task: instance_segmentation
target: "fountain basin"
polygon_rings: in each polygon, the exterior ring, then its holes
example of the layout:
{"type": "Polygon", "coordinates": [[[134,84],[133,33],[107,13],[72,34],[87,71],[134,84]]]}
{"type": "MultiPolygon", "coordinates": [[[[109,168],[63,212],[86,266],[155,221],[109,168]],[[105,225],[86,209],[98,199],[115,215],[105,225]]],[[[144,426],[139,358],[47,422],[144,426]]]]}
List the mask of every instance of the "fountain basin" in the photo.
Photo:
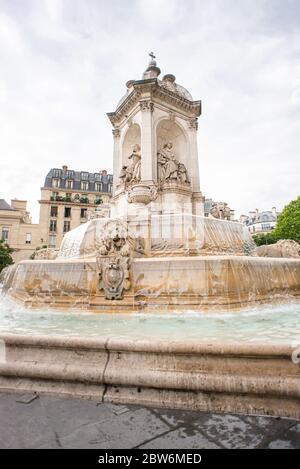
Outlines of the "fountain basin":
{"type": "Polygon", "coordinates": [[[100,339],[87,339],[41,336],[33,337],[20,335],[2,334],[0,340],[5,346],[5,360],[0,365],[0,390],[32,391],[93,398],[103,402],[128,403],[161,407],[183,408],[204,411],[227,412],[280,416],[300,419],[300,368],[291,361],[293,348],[286,345],[230,344],[201,342],[178,342],[154,340],[134,340],[104,337],[100,339]]]}
{"type": "Polygon", "coordinates": [[[32,306],[38,306],[45,304],[55,307],[84,305],[87,309],[106,310],[137,309],[152,305],[163,308],[200,310],[205,309],[224,309],[240,308],[246,305],[300,297],[300,259],[273,259],[244,256],[219,256],[140,258],[133,258],[131,266],[131,288],[124,292],[123,298],[118,300],[108,300],[100,287],[98,267],[96,258],[64,259],[37,261],[22,261],[16,267],[5,287],[9,295],[32,306]]]}

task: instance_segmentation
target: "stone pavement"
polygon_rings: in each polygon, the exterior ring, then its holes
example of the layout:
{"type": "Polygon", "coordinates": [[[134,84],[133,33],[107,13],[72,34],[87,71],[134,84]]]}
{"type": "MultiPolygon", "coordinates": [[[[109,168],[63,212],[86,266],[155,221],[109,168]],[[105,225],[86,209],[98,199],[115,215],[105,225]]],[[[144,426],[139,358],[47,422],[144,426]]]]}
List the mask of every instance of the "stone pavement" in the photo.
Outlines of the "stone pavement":
{"type": "Polygon", "coordinates": [[[300,448],[300,421],[286,419],[196,412],[192,411],[171,410],[98,403],[97,401],[40,395],[31,393],[21,394],[0,392],[0,448],[79,448],[108,449],[117,448],[170,449],[239,448],[300,448]]]}

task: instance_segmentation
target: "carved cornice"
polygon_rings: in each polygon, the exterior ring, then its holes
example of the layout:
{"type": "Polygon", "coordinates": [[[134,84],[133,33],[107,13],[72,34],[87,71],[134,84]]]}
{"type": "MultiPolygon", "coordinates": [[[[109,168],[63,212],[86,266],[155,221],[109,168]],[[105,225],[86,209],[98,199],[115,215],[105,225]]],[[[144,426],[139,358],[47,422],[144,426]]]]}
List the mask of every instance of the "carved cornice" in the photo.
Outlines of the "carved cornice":
{"type": "Polygon", "coordinates": [[[140,104],[142,111],[148,110],[152,111],[154,107],[154,102],[152,101],[158,100],[170,106],[174,107],[179,111],[191,116],[199,116],[201,113],[201,101],[191,101],[169,90],[164,87],[160,86],[157,79],[153,79],[149,80],[143,80],[135,81],[132,85],[134,89],[118,107],[115,112],[107,113],[108,116],[111,122],[114,127],[120,124],[124,118],[126,119],[128,115],[140,100],[140,104]]]}
{"type": "Polygon", "coordinates": [[[176,107],[178,110],[190,113],[200,117],[201,113],[201,101],[190,101],[163,87],[157,86],[153,91],[153,96],[171,105],[176,107]]]}

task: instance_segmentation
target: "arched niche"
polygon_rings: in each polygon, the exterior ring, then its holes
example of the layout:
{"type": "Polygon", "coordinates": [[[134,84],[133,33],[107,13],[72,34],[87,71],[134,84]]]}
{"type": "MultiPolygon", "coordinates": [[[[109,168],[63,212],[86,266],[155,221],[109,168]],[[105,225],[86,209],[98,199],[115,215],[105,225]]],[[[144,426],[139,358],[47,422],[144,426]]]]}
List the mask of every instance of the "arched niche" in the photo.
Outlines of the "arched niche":
{"type": "Polygon", "coordinates": [[[133,148],[134,145],[137,144],[141,145],[141,133],[140,126],[137,124],[132,124],[128,129],[124,137],[122,144],[122,165],[126,165],[129,163],[128,158],[131,155],[133,148]]]}
{"type": "Polygon", "coordinates": [[[188,145],[186,137],[184,132],[180,126],[176,122],[166,119],[162,119],[158,124],[156,128],[156,153],[162,148],[164,144],[170,141],[173,143],[173,148],[176,158],[179,162],[184,164],[189,169],[188,152],[188,145]]]}

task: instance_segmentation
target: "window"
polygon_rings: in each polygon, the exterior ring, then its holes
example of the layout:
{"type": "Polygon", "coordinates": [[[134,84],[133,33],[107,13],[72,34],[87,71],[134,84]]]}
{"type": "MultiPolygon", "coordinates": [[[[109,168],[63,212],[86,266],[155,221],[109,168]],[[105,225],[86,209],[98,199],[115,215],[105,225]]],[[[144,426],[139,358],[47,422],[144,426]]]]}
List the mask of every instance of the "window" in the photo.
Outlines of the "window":
{"type": "Polygon", "coordinates": [[[56,206],[51,206],[50,215],[52,217],[57,217],[58,215],[58,207],[56,206]]]}
{"type": "Polygon", "coordinates": [[[66,232],[70,231],[70,221],[64,221],[63,232],[66,233],[66,232]]]}
{"type": "Polygon", "coordinates": [[[54,177],[52,180],[52,187],[56,187],[56,188],[60,187],[60,179],[55,179],[54,177]]]}
{"type": "Polygon", "coordinates": [[[53,172],[53,177],[56,178],[60,178],[61,174],[61,170],[59,169],[54,169],[53,172]]]}
{"type": "Polygon", "coordinates": [[[32,234],[30,233],[26,233],[26,238],[25,243],[27,244],[31,244],[32,240],[32,234]]]}
{"type": "Polygon", "coordinates": [[[85,208],[81,208],[80,215],[80,217],[86,219],[87,217],[87,209],[85,208]]]}
{"type": "Polygon", "coordinates": [[[66,175],[67,179],[73,179],[74,177],[74,171],[70,170],[68,170],[67,172],[66,170],[66,175]]]}
{"type": "Polygon", "coordinates": [[[103,201],[101,197],[102,196],[97,195],[95,198],[95,204],[98,204],[96,205],[103,203],[103,201]]]}
{"type": "Polygon", "coordinates": [[[72,193],[66,193],[66,198],[65,196],[66,200],[67,201],[72,202],[72,193]]]}
{"type": "Polygon", "coordinates": [[[73,187],[73,180],[66,180],[65,185],[66,189],[72,189],[73,187]]]}
{"type": "Polygon", "coordinates": [[[81,181],[81,190],[85,190],[84,191],[88,190],[88,182],[86,181],[81,181]]]}
{"type": "Polygon", "coordinates": [[[56,236],[50,235],[49,238],[49,247],[51,248],[55,248],[56,246],[56,236]]]}
{"type": "Polygon", "coordinates": [[[88,179],[89,173],[87,172],[83,172],[82,171],[81,176],[82,181],[87,181],[88,179]]]}
{"type": "Polygon", "coordinates": [[[95,173],[94,175],[95,181],[101,181],[101,174],[99,173],[95,173]]]}
{"type": "Polygon", "coordinates": [[[65,207],[64,210],[64,217],[67,218],[71,217],[71,208],[69,207],[65,207]]]}
{"type": "Polygon", "coordinates": [[[112,192],[112,184],[108,184],[108,192],[112,192]]]}
{"type": "Polygon", "coordinates": [[[95,191],[100,192],[102,192],[103,188],[102,190],[102,183],[100,182],[96,182],[95,185],[95,191]]]}
{"type": "Polygon", "coordinates": [[[55,220],[50,220],[50,224],[49,229],[50,232],[56,232],[57,230],[57,221],[55,220]]]}
{"type": "Polygon", "coordinates": [[[262,224],[262,230],[265,231],[269,231],[271,230],[271,226],[270,223],[266,223],[268,224],[262,224]]]}
{"type": "Polygon", "coordinates": [[[7,241],[8,239],[9,234],[9,230],[8,227],[4,227],[3,226],[2,231],[1,237],[2,241],[7,241]]]}

